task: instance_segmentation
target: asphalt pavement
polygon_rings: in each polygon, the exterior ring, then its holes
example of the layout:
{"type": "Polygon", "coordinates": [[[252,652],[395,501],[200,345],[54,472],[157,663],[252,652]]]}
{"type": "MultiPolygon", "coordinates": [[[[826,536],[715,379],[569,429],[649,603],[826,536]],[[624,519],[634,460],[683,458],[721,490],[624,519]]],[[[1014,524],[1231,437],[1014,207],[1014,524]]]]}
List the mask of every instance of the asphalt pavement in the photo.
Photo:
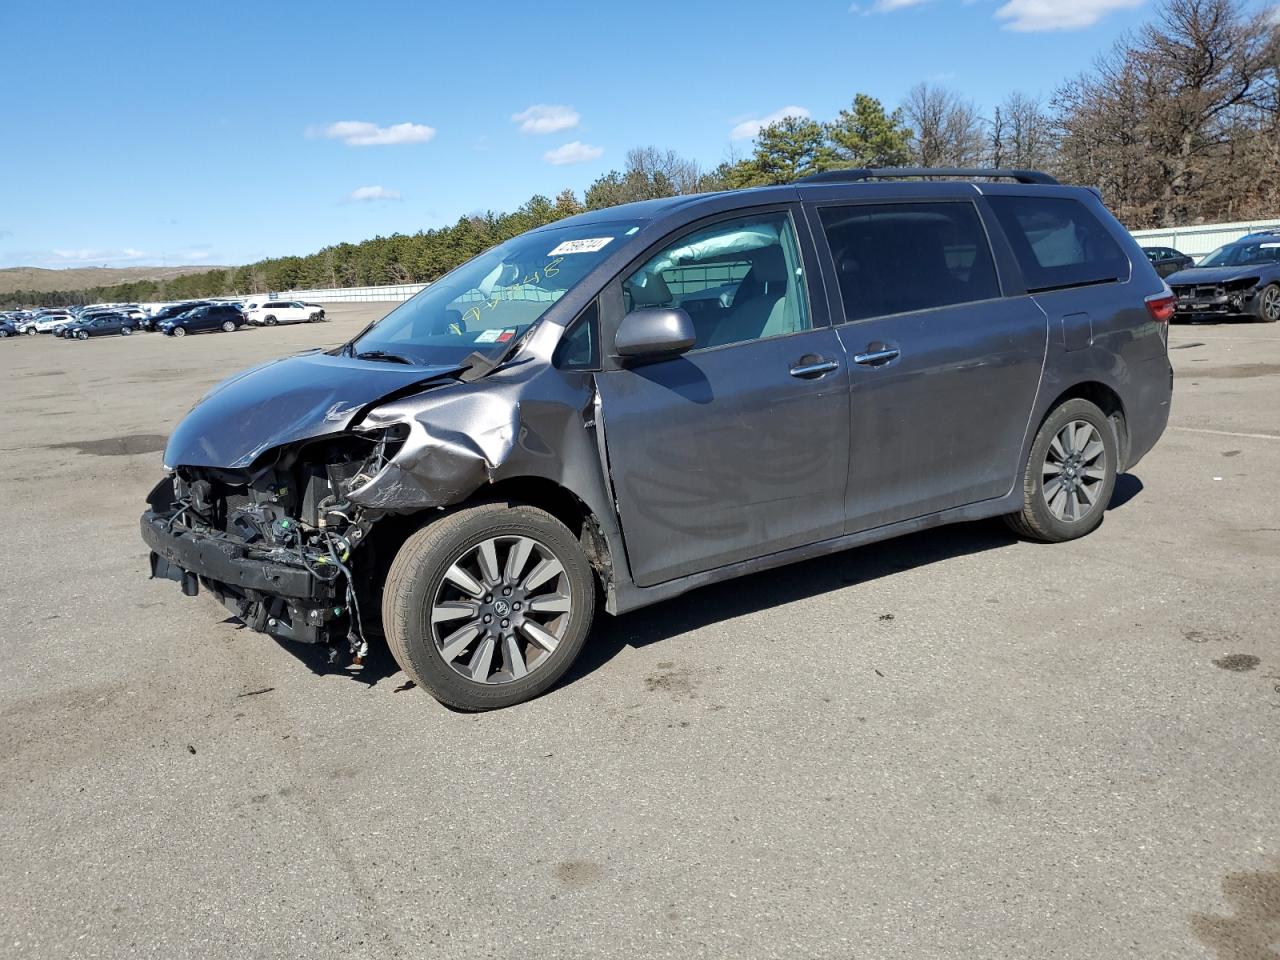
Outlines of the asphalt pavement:
{"type": "Polygon", "coordinates": [[[314,345],[340,343],[384,306],[331,307],[332,322],[172,340],[156,334],[68,343],[45,337],[0,343],[0,654],[0,956],[18,958],[494,957],[621,958],[1267,958],[1280,936],[1280,325],[1174,326],[1171,343],[1177,378],[1171,426],[1156,449],[1120,482],[1103,527],[1085,540],[1047,547],[1018,541],[996,521],[945,528],[720,585],[622,618],[604,618],[569,681],[535,702],[480,716],[450,712],[413,687],[380,650],[360,679],[330,669],[316,650],[281,644],[239,627],[212,598],[185,599],[171,581],[150,581],[136,518],[160,472],[164,437],[208,386],[247,364],[314,345]]]}

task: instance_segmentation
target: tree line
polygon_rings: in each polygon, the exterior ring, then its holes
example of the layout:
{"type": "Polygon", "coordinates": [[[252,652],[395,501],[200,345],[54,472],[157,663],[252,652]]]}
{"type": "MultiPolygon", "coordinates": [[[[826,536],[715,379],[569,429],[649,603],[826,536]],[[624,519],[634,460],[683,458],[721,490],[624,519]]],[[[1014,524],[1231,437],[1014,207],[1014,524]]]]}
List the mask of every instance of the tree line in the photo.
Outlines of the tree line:
{"type": "Polygon", "coordinates": [[[759,131],[749,152],[708,169],[674,151],[647,147],[629,150],[623,166],[596,179],[581,197],[566,189],[553,199],[536,195],[514,212],[461,217],[453,226],[327,247],[311,255],[270,258],[242,267],[84,290],[9,294],[5,303],[69,304],[90,301],[154,301],[318,287],[343,287],[430,281],[487,248],[522,232],[577,213],[632,201],[714,190],[787,183],[810,174],[843,167],[920,166],[986,166],[1041,169],[1066,182],[1099,186],[1108,205],[1129,229],[1280,216],[1280,20],[1245,0],[1162,0],[1150,22],[1100,55],[1090,68],[1046,96],[1013,90],[985,116],[964,94],[934,83],[919,83],[894,110],[867,93],[856,93],[848,106],[828,121],[789,116],[759,131]]]}

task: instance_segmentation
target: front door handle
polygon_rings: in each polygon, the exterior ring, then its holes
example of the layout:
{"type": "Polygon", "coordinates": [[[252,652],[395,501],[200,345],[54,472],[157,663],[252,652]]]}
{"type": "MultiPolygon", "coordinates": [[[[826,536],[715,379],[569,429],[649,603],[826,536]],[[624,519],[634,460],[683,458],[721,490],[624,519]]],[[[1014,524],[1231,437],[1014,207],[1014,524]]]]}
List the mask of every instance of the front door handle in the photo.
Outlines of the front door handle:
{"type": "Polygon", "coordinates": [[[790,368],[790,375],[797,378],[808,379],[814,379],[819,378],[830,372],[839,369],[839,363],[835,360],[823,358],[812,358],[805,357],[798,364],[790,368]]]}
{"type": "Polygon", "coordinates": [[[867,352],[855,355],[853,359],[856,364],[874,366],[881,365],[899,357],[901,352],[898,348],[878,345],[873,345],[876,349],[868,348],[867,352]]]}

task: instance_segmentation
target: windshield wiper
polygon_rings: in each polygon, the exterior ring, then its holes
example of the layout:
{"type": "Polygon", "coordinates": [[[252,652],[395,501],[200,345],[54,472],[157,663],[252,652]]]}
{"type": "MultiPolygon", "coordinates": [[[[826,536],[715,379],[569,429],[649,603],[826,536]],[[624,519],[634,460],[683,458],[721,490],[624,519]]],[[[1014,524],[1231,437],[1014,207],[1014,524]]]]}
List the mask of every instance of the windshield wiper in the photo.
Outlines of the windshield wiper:
{"type": "Polygon", "coordinates": [[[401,355],[381,350],[373,350],[369,351],[353,353],[354,359],[373,360],[405,364],[406,365],[417,365],[415,361],[401,355]]]}

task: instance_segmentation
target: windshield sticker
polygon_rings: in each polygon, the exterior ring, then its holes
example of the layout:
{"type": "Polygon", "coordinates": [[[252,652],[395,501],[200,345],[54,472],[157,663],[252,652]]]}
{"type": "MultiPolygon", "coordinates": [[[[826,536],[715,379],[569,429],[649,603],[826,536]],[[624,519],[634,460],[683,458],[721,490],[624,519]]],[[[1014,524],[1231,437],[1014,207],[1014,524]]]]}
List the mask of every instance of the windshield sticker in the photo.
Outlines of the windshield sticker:
{"type": "Polygon", "coordinates": [[[546,255],[552,257],[573,254],[598,252],[613,240],[612,236],[602,238],[595,238],[565,241],[560,244],[546,255]]]}
{"type": "Polygon", "coordinates": [[[475,339],[474,343],[491,343],[498,342],[500,335],[504,332],[499,328],[494,328],[481,331],[475,339]]]}

